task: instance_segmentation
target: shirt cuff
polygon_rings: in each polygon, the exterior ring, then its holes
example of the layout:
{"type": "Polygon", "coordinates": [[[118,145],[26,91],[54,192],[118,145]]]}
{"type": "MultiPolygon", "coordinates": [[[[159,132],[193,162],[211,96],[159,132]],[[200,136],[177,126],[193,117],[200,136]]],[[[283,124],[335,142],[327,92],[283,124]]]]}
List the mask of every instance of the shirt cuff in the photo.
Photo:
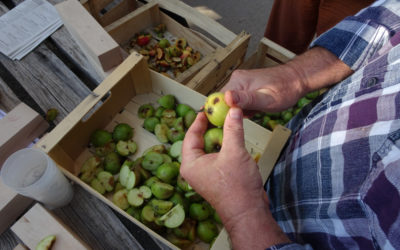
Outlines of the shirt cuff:
{"type": "Polygon", "coordinates": [[[302,245],[295,243],[282,243],[284,244],[280,244],[274,245],[268,248],[265,249],[267,250],[302,250],[312,250],[312,247],[308,245],[302,245]]]}
{"type": "Polygon", "coordinates": [[[352,69],[356,70],[363,66],[368,60],[372,56],[389,40],[391,33],[386,27],[378,24],[372,20],[366,20],[361,17],[353,16],[345,19],[331,29],[324,33],[314,41],[312,43],[310,47],[320,46],[328,50],[334,54],[352,69]]]}

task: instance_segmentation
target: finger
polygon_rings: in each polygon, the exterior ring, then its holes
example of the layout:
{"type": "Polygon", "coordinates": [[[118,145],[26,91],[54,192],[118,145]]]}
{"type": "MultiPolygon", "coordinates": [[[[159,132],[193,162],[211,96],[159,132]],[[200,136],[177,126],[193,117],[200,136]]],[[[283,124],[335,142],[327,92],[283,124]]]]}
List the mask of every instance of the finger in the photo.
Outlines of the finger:
{"type": "MultiPolygon", "coordinates": [[[[233,107],[239,107],[235,104],[234,103],[232,95],[232,91],[228,90],[229,91],[225,92],[225,102],[226,102],[228,106],[233,107]]],[[[253,110],[244,110],[244,117],[246,118],[250,118],[259,111],[253,110]]]]}
{"type": "Polygon", "coordinates": [[[231,90],[227,90],[225,93],[224,97],[225,101],[226,102],[228,106],[233,107],[237,106],[236,105],[234,98],[236,97],[232,96],[235,94],[231,93],[235,91],[231,90]]]}
{"type": "Polygon", "coordinates": [[[233,78],[231,77],[227,84],[225,84],[223,88],[221,88],[220,92],[225,92],[232,89],[237,89],[239,87],[240,89],[240,82],[237,82],[239,81],[235,79],[237,78],[233,78]]]}
{"type": "Polygon", "coordinates": [[[225,120],[223,130],[223,141],[221,151],[232,151],[233,148],[237,149],[238,148],[244,148],[245,146],[244,140],[243,119],[243,114],[241,109],[239,108],[234,107],[230,109],[228,114],[225,120]]]}
{"type": "Polygon", "coordinates": [[[230,79],[229,80],[220,91],[221,92],[226,92],[227,90],[236,89],[242,89],[244,85],[244,84],[247,80],[247,70],[234,70],[231,75],[230,79]]]}
{"type": "Polygon", "coordinates": [[[236,106],[241,108],[245,110],[264,110],[268,109],[268,106],[272,104],[274,100],[272,96],[268,92],[267,90],[248,91],[238,90],[232,90],[226,92],[225,97],[227,104],[232,107],[236,106]]]}
{"type": "Polygon", "coordinates": [[[182,165],[185,160],[190,161],[195,159],[204,154],[204,143],[203,136],[207,128],[208,122],[207,118],[204,112],[200,112],[186,133],[183,143],[182,150],[182,165]]]}

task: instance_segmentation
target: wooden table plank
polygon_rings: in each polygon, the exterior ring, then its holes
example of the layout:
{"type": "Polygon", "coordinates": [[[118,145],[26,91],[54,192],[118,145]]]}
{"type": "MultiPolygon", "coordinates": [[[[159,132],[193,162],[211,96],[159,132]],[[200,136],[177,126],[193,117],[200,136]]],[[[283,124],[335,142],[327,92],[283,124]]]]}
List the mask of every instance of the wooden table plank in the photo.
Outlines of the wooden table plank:
{"type": "Polygon", "coordinates": [[[1,234],[0,235],[0,249],[8,250],[9,249],[15,249],[13,248],[19,244],[18,240],[14,233],[10,230],[12,229],[8,229],[8,230],[1,234]]]}
{"type": "MultiPolygon", "coordinates": [[[[68,62],[73,64],[80,72],[74,72],[77,74],[81,73],[86,75],[82,77],[85,77],[91,78],[92,83],[97,85],[101,83],[104,79],[103,75],[96,71],[96,69],[90,61],[82,51],[80,47],[70,34],[66,28],[63,26],[56,31],[52,34],[48,40],[52,41],[60,52],[67,58],[68,62]]],[[[25,0],[10,0],[11,4],[17,5],[23,2],[25,0]]],[[[54,5],[65,0],[50,0],[48,1],[54,5]]]]}
{"type": "Polygon", "coordinates": [[[83,53],[79,46],[64,26],[51,35],[51,39],[52,39],[59,50],[78,68],[84,73],[86,77],[90,77],[94,83],[98,85],[104,80],[104,76],[96,71],[92,64],[83,53]]]}
{"type": "Polygon", "coordinates": [[[7,58],[3,55],[0,55],[0,61],[38,104],[44,112],[51,108],[55,108],[59,110],[60,115],[56,121],[59,122],[64,117],[82,100],[90,93],[90,90],[67,68],[63,62],[58,59],[46,46],[42,44],[20,61],[13,61],[7,58]]]}
{"type": "Polygon", "coordinates": [[[0,77],[0,109],[7,113],[8,112],[14,108],[17,104],[21,102],[18,98],[14,93],[0,77]]]}
{"type": "MultiPolygon", "coordinates": [[[[0,68],[6,69],[6,72],[0,70],[0,79],[6,79],[10,84],[0,81],[0,88],[7,93],[7,99],[0,98],[0,107],[6,107],[7,111],[13,108],[17,103],[18,99],[25,102],[29,98],[33,106],[37,106],[41,113],[51,107],[59,109],[60,113],[56,120],[55,124],[62,120],[80,101],[90,93],[90,89],[76,76],[75,72],[69,69],[68,65],[55,54],[46,44],[49,38],[23,59],[19,61],[12,61],[0,54],[0,68]],[[21,87],[15,85],[23,85],[21,87]]],[[[95,249],[169,249],[129,221],[122,221],[111,208],[87,192],[78,185],[74,185],[75,198],[68,206],[54,210],[55,215],[77,233],[79,237],[95,249]]],[[[0,249],[12,249],[19,243],[16,237],[9,229],[0,236],[0,249]]],[[[67,51],[74,53],[80,49],[74,46],[64,47],[68,40],[61,36],[69,36],[69,32],[58,32],[59,37],[52,39],[67,51]]],[[[0,15],[6,12],[7,8],[0,1],[0,15]]],[[[78,55],[66,58],[73,62],[78,55]]]]}
{"type": "Polygon", "coordinates": [[[70,205],[61,209],[54,210],[54,214],[64,222],[86,242],[91,242],[90,246],[94,249],[143,249],[136,239],[131,234],[116,216],[111,209],[95,197],[82,189],[79,185],[74,185],[74,197],[70,205]],[[103,229],[103,233],[99,233],[101,228],[103,229]]]}

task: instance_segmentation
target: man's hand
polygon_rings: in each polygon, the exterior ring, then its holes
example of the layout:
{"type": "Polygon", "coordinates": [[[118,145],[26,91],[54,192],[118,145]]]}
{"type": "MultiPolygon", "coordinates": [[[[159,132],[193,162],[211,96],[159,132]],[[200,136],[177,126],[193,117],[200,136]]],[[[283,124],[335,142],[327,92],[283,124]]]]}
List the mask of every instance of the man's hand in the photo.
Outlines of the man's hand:
{"type": "Polygon", "coordinates": [[[220,215],[227,219],[238,215],[254,205],[262,199],[264,191],[262,182],[257,165],[245,148],[244,141],[243,123],[241,110],[237,108],[232,108],[229,112],[224,125],[224,133],[222,146],[219,153],[215,153],[205,154],[203,150],[204,146],[203,136],[207,128],[208,122],[204,113],[200,113],[187,132],[184,140],[182,153],[183,157],[180,173],[199,194],[206,198],[215,209],[220,210],[224,209],[224,215],[220,215]],[[248,202],[242,205],[236,201],[240,198],[246,199],[248,202]]]}
{"type": "Polygon", "coordinates": [[[196,191],[212,205],[220,216],[231,238],[235,249],[264,249],[273,244],[288,242],[288,240],[271,216],[268,206],[268,201],[263,186],[262,180],[257,165],[245,148],[243,124],[243,115],[241,109],[233,107],[229,111],[224,124],[224,131],[222,147],[219,153],[204,154],[204,144],[203,136],[207,128],[208,122],[204,113],[200,113],[187,132],[184,140],[182,153],[183,157],[180,173],[196,191]]]}
{"type": "Polygon", "coordinates": [[[230,80],[225,87],[220,91],[225,92],[225,100],[229,106],[237,106],[245,110],[267,111],[274,112],[281,111],[293,106],[302,95],[304,95],[304,88],[294,72],[284,66],[277,66],[277,67],[261,69],[245,70],[237,70],[232,73],[230,80]]]}
{"type": "Polygon", "coordinates": [[[245,110],[267,111],[272,112],[281,111],[293,106],[300,98],[309,92],[330,86],[344,79],[354,72],[350,68],[329,51],[320,47],[316,47],[297,57],[287,63],[279,66],[261,69],[247,70],[237,70],[233,72],[229,81],[221,91],[226,91],[225,96],[225,100],[229,106],[237,106],[245,110]]]}

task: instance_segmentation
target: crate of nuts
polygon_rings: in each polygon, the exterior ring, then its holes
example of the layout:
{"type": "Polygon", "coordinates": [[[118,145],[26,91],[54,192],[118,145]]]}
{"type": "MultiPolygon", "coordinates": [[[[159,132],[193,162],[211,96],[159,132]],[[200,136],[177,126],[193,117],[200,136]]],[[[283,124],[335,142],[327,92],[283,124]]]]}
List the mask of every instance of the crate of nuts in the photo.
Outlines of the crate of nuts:
{"type": "MultiPolygon", "coordinates": [[[[209,249],[209,244],[215,240],[213,248],[220,249],[229,246],[226,234],[213,208],[200,196],[187,183],[179,174],[179,167],[182,156],[181,149],[184,136],[200,109],[205,103],[206,97],[168,77],[148,69],[144,57],[133,53],[119,66],[85,99],[60,123],[45,137],[37,144],[52,158],[68,177],[153,236],[174,249],[195,246],[199,249],[209,249]]],[[[262,175],[265,181],[291,132],[279,125],[273,130],[268,130],[245,118],[244,124],[246,148],[258,161],[262,175]]],[[[207,140],[205,152],[213,152],[219,148],[221,139],[219,133],[213,133],[207,140]]]]}

